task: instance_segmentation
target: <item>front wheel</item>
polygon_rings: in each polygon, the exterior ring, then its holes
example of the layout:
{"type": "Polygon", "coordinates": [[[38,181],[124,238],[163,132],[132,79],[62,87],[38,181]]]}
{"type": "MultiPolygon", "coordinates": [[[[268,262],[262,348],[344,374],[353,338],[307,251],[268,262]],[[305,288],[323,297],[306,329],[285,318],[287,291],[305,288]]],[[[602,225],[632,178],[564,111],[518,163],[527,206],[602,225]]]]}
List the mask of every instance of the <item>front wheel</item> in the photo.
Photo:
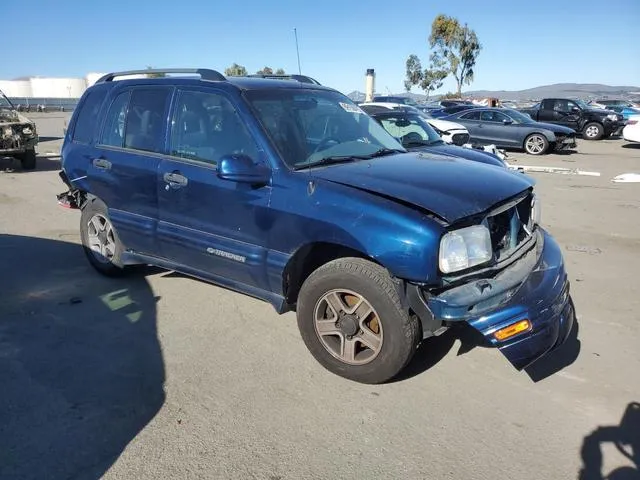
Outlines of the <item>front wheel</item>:
{"type": "Polygon", "coordinates": [[[584,129],[583,137],[588,140],[598,140],[602,138],[604,134],[604,129],[602,125],[598,123],[593,122],[586,125],[584,129]]]}
{"type": "Polygon", "coordinates": [[[312,273],[303,284],[298,298],[297,319],[299,330],[307,347],[318,362],[334,374],[362,383],[373,384],[382,383],[396,376],[409,362],[415,353],[420,337],[420,330],[417,318],[403,308],[390,275],[383,267],[361,258],[342,258],[327,263],[312,273]]]}
{"type": "Polygon", "coordinates": [[[524,146],[525,150],[528,154],[535,155],[542,155],[547,151],[549,147],[549,143],[545,136],[541,134],[535,133],[530,135],[525,139],[524,146]]]}
{"type": "Polygon", "coordinates": [[[34,170],[36,167],[37,156],[36,155],[35,149],[29,149],[19,156],[23,171],[24,170],[34,170]]]}
{"type": "Polygon", "coordinates": [[[99,272],[107,276],[117,276],[123,273],[124,269],[121,262],[121,256],[124,248],[110,220],[107,207],[102,201],[96,198],[89,199],[82,209],[80,230],[83,249],[91,265],[99,272]]]}

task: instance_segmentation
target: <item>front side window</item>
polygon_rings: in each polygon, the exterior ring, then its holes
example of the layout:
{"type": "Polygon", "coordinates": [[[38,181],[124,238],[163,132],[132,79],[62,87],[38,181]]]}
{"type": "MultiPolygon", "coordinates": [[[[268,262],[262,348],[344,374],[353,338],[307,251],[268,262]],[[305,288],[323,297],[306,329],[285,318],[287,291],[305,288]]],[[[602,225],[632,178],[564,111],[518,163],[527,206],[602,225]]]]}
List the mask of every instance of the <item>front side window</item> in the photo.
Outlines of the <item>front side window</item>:
{"type": "Polygon", "coordinates": [[[347,97],[337,92],[311,89],[270,89],[268,90],[250,90],[246,92],[246,97],[254,110],[267,135],[285,163],[292,168],[303,168],[331,161],[352,161],[405,150],[388,132],[347,97]]]}
{"type": "Polygon", "coordinates": [[[509,120],[507,116],[500,112],[487,110],[488,111],[482,111],[480,117],[482,121],[490,122],[495,123],[501,123],[505,120],[509,120]]]}
{"type": "Polygon", "coordinates": [[[163,151],[166,113],[171,93],[171,88],[134,88],[132,92],[126,117],[124,147],[137,150],[159,153],[163,151]]]}
{"type": "Polygon", "coordinates": [[[256,145],[238,114],[229,100],[220,94],[194,91],[182,91],[178,97],[172,123],[170,155],[215,164],[224,155],[239,154],[247,155],[256,161],[258,155],[256,145]]]}

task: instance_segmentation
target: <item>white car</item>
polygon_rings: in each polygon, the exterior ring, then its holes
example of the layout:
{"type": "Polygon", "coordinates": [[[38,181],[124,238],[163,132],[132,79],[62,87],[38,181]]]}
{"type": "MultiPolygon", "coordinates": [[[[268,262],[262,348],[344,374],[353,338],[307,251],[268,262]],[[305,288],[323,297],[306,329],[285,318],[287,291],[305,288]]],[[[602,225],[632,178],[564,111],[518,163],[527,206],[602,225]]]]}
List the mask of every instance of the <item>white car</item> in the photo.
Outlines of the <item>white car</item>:
{"type": "Polygon", "coordinates": [[[460,124],[454,122],[432,118],[429,114],[415,107],[409,105],[389,102],[366,102],[358,105],[365,110],[379,108],[393,110],[402,110],[416,112],[422,115],[426,120],[437,132],[446,143],[461,145],[468,143],[470,136],[467,128],[460,124]]]}
{"type": "Polygon", "coordinates": [[[624,128],[622,133],[624,140],[631,142],[640,142],[640,115],[631,115],[624,128]]]}

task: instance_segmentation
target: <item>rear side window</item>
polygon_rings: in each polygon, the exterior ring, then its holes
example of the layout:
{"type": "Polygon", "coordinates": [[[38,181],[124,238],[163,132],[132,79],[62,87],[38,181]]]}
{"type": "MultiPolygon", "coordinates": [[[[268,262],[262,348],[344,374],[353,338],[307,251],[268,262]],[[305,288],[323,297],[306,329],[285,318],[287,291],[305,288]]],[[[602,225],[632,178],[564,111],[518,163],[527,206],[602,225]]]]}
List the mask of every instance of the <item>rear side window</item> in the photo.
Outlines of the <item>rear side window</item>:
{"type": "Polygon", "coordinates": [[[480,112],[476,111],[472,112],[471,112],[461,115],[460,117],[461,119],[470,120],[479,120],[480,118],[480,112]]]}
{"type": "Polygon", "coordinates": [[[91,142],[95,129],[99,111],[106,94],[104,89],[89,91],[79,110],[73,133],[73,141],[79,143],[87,144],[91,142]]]}
{"type": "Polygon", "coordinates": [[[104,128],[100,140],[100,144],[116,147],[123,147],[124,143],[125,120],[130,93],[128,91],[119,94],[111,104],[108,111],[104,128]]]}
{"type": "Polygon", "coordinates": [[[171,88],[151,88],[147,89],[141,88],[132,91],[126,118],[124,147],[138,150],[158,153],[163,151],[166,127],[165,122],[171,92],[171,88]]]}

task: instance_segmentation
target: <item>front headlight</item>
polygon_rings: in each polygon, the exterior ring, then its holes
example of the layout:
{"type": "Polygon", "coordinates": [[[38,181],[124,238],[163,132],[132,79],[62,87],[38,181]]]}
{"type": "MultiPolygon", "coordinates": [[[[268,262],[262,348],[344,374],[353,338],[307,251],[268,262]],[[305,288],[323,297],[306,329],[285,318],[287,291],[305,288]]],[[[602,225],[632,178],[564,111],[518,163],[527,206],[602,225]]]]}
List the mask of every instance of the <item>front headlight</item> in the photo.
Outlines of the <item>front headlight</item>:
{"type": "Polygon", "coordinates": [[[492,251],[490,235],[488,228],[482,225],[477,225],[456,230],[449,232],[443,236],[440,243],[439,262],[440,271],[446,274],[466,269],[489,261],[492,257],[492,251]]]}
{"type": "Polygon", "coordinates": [[[616,121],[618,118],[616,114],[608,114],[606,118],[613,121],[616,121]]]}

